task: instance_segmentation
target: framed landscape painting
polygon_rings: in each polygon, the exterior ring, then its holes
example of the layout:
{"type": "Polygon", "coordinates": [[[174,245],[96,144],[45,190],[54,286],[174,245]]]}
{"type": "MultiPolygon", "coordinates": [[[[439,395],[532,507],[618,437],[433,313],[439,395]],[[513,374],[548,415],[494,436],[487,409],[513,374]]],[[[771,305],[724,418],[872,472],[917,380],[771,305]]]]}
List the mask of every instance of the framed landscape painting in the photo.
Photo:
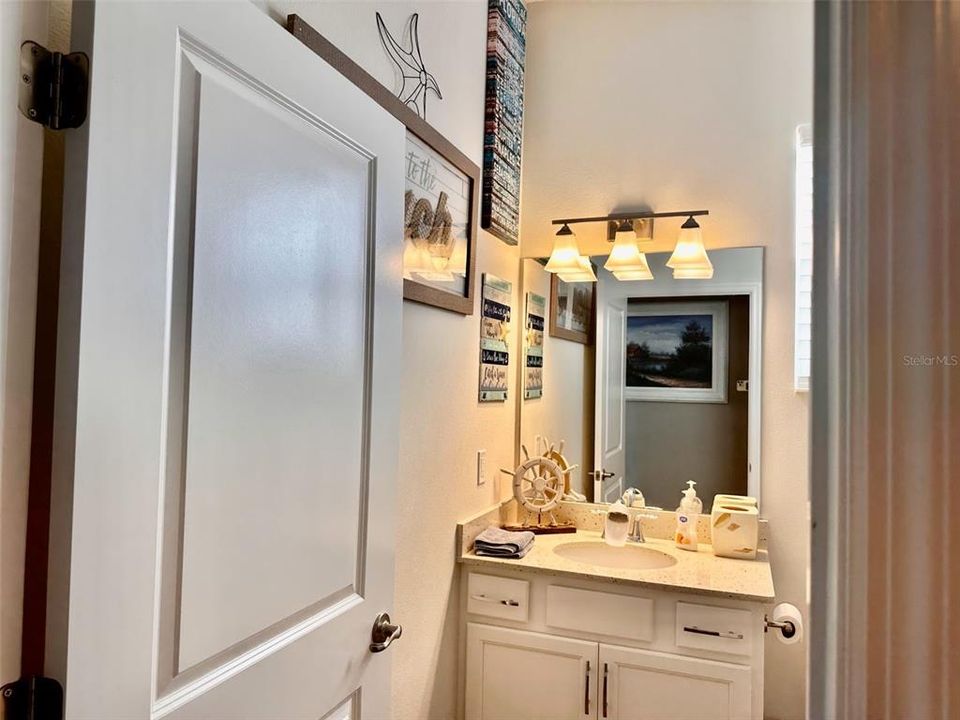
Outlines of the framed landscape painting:
{"type": "Polygon", "coordinates": [[[728,327],[727,301],[711,301],[684,303],[649,301],[629,304],[626,332],[625,368],[626,380],[625,399],[637,401],[727,403],[728,327]]]}

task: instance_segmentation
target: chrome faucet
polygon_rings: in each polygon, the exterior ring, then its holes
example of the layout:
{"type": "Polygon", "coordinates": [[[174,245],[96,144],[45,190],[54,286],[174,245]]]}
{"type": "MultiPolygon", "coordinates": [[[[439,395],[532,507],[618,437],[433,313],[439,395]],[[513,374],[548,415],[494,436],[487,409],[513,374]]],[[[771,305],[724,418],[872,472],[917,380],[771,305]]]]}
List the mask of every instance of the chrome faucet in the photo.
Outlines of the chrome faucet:
{"type": "Polygon", "coordinates": [[[659,517],[653,514],[637,512],[638,513],[631,513],[631,526],[627,538],[627,542],[638,543],[646,543],[642,528],[642,519],[656,519],[659,517]]]}

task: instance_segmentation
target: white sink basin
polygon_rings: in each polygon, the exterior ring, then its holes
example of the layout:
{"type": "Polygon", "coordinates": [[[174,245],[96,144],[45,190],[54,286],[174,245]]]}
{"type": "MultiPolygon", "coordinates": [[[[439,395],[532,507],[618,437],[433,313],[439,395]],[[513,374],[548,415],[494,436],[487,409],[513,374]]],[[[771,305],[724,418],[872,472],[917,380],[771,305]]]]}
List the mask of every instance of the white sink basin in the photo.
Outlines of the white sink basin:
{"type": "Polygon", "coordinates": [[[677,560],[673,556],[652,548],[634,545],[629,545],[622,547],[613,547],[601,542],[572,542],[562,544],[554,548],[554,553],[566,559],[585,564],[612,568],[644,570],[665,568],[676,564],[677,560]]]}

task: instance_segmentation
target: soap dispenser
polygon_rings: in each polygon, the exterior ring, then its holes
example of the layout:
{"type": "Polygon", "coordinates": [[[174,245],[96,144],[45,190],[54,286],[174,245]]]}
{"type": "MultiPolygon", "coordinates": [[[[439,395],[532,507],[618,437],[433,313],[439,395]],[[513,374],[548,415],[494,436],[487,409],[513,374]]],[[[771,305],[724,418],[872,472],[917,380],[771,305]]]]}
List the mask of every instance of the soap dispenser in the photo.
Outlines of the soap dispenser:
{"type": "Polygon", "coordinates": [[[675,543],[678,548],[694,551],[698,551],[698,537],[697,528],[699,515],[702,511],[702,501],[698,498],[694,487],[696,483],[690,479],[687,483],[688,488],[682,492],[683,497],[677,511],[677,524],[675,536],[675,543]]]}

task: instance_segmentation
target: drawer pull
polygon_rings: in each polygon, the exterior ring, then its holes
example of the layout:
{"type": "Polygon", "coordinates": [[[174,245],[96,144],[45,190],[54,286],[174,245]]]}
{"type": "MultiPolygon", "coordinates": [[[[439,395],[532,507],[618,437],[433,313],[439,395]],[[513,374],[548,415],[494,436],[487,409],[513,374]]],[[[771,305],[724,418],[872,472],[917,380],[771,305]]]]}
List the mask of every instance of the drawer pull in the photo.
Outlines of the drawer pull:
{"type": "Polygon", "coordinates": [[[744,638],[743,634],[730,631],[721,632],[721,631],[701,629],[695,626],[684,626],[683,630],[690,633],[737,640],[743,640],[744,638]]]}
{"type": "Polygon", "coordinates": [[[584,715],[589,715],[589,698],[590,676],[591,663],[587,659],[586,664],[585,683],[584,690],[584,715]]]}
{"type": "Polygon", "coordinates": [[[608,714],[608,664],[604,662],[603,669],[603,681],[602,714],[605,719],[608,714]]]}
{"type": "Polygon", "coordinates": [[[485,602],[499,603],[499,604],[510,607],[519,607],[521,602],[511,599],[497,599],[488,597],[482,594],[475,594],[470,596],[472,599],[485,602]]]}

